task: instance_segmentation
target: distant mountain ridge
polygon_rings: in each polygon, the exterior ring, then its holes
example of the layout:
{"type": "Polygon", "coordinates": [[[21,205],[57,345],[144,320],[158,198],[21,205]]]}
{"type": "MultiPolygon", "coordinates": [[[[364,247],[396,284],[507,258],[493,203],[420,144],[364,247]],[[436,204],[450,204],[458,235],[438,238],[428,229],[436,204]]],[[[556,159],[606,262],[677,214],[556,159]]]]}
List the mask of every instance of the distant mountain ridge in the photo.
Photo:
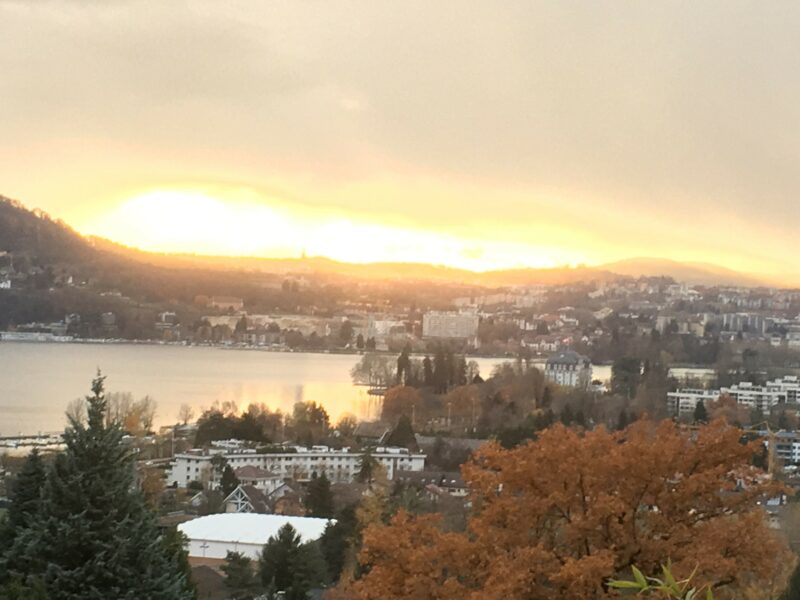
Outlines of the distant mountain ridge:
{"type": "Polygon", "coordinates": [[[31,211],[18,202],[0,196],[0,251],[23,252],[35,255],[42,261],[55,264],[89,265],[108,264],[133,266],[139,273],[145,264],[159,269],[182,270],[254,272],[264,274],[310,274],[369,279],[429,281],[447,283],[460,283],[490,287],[543,284],[554,285],[588,281],[611,281],[621,277],[664,276],[690,284],[746,286],[751,287],[771,285],[767,279],[741,273],[712,264],[680,262],[661,258],[633,258],[597,266],[562,267],[545,269],[523,268],[492,271],[480,273],[451,267],[417,263],[346,263],[323,257],[277,259],[254,257],[233,257],[152,253],[132,248],[98,237],[84,238],[62,221],[53,219],[39,211],[31,211]]]}
{"type": "Polygon", "coordinates": [[[636,257],[602,265],[598,268],[610,271],[618,274],[632,277],[647,276],[668,276],[678,281],[690,284],[755,287],[775,285],[767,278],[743,273],[713,264],[700,262],[680,262],[664,258],[636,257]]]}

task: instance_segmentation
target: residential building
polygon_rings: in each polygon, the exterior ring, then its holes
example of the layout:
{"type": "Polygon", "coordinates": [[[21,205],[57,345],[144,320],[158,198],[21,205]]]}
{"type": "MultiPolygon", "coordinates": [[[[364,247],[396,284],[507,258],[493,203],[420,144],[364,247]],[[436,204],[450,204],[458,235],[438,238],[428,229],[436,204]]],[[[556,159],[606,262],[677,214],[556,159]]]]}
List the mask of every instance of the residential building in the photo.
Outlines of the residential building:
{"type": "Polygon", "coordinates": [[[765,333],[767,328],[767,323],[763,315],[756,313],[727,313],[722,315],[722,327],[724,331],[742,332],[761,333],[765,333]]]}
{"type": "Polygon", "coordinates": [[[549,381],[568,387],[580,387],[585,388],[589,386],[592,376],[592,368],[590,359],[571,350],[567,350],[558,353],[548,358],[545,367],[545,378],[549,381]]]}
{"type": "Polygon", "coordinates": [[[479,321],[479,315],[472,313],[448,312],[432,311],[424,314],[423,319],[422,334],[424,338],[457,339],[473,339],[477,336],[479,321]]]}
{"type": "Polygon", "coordinates": [[[268,495],[274,491],[282,484],[282,480],[280,476],[268,470],[253,466],[248,465],[235,469],[235,475],[241,484],[254,487],[263,493],[268,495]]]}
{"type": "Polygon", "coordinates": [[[459,472],[423,471],[416,472],[408,471],[398,471],[396,475],[397,480],[409,485],[424,489],[428,486],[432,485],[441,490],[454,497],[467,497],[469,489],[459,472]]]}
{"type": "Polygon", "coordinates": [[[240,485],[223,500],[224,513],[256,513],[265,514],[270,512],[268,506],[266,496],[258,489],[251,485],[240,485]]]}
{"type": "MultiPolygon", "coordinates": [[[[212,470],[211,458],[221,453],[234,470],[246,467],[254,467],[270,471],[282,480],[308,481],[315,475],[324,473],[332,482],[352,482],[358,473],[364,453],[360,451],[334,450],[324,446],[308,448],[296,446],[283,448],[281,452],[258,453],[251,449],[235,448],[229,449],[195,450],[175,455],[168,480],[170,484],[185,487],[193,481],[210,481],[212,487],[219,485],[211,476],[212,470]]],[[[426,455],[419,453],[411,453],[406,448],[378,447],[370,455],[385,468],[389,479],[393,479],[395,471],[399,469],[417,471],[424,469],[426,455]]]]}
{"type": "Polygon", "coordinates": [[[730,396],[739,404],[768,414],[775,406],[786,405],[792,405],[796,407],[800,404],[800,377],[792,375],[766,382],[766,386],[757,386],[750,382],[741,382],[735,385],[718,389],[700,389],[684,388],[667,394],[667,404],[668,412],[673,415],[682,415],[691,414],[701,399],[707,407],[710,402],[717,400],[722,395],[730,396]]]}
{"type": "Polygon", "coordinates": [[[751,409],[756,409],[765,414],[769,413],[774,405],[785,403],[785,393],[778,389],[769,389],[764,386],[757,386],[749,382],[739,382],[741,383],[720,390],[721,395],[727,395],[733,398],[738,404],[746,406],[751,409]]]}
{"type": "Polygon", "coordinates": [[[790,432],[780,431],[773,434],[773,438],[775,442],[775,457],[781,461],[784,465],[789,464],[795,465],[800,464],[800,432],[792,431],[790,432]]]}
{"type": "Polygon", "coordinates": [[[237,312],[242,310],[244,306],[244,301],[240,298],[228,296],[212,296],[209,300],[208,305],[213,308],[224,311],[230,311],[237,312]]]}
{"type": "Polygon", "coordinates": [[[362,334],[365,339],[371,338],[380,339],[384,339],[388,336],[394,334],[401,334],[406,332],[406,326],[404,321],[390,318],[376,318],[371,316],[368,320],[362,334]]]}
{"type": "Polygon", "coordinates": [[[692,415],[701,400],[707,409],[709,404],[717,400],[720,394],[719,390],[686,388],[667,393],[667,409],[669,414],[675,416],[692,415]]]}
{"type": "Polygon", "coordinates": [[[359,421],[353,433],[356,440],[360,442],[370,442],[379,444],[383,443],[391,432],[392,428],[389,424],[379,421],[359,421]]]}
{"type": "Polygon", "coordinates": [[[800,376],[792,375],[766,382],[767,389],[780,395],[780,401],[789,404],[796,404],[800,403],[800,376]]]}

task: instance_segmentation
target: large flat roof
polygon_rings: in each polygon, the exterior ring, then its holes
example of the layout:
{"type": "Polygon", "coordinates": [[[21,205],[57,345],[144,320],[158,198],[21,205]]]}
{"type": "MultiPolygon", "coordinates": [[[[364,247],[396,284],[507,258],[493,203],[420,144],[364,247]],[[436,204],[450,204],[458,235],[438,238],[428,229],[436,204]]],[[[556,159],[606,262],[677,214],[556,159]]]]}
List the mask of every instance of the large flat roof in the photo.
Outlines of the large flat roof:
{"type": "Polygon", "coordinates": [[[322,535],[329,521],[328,519],[267,514],[245,513],[225,513],[200,517],[179,525],[178,529],[182,532],[191,540],[201,540],[264,545],[271,536],[277,535],[279,529],[287,523],[291,524],[300,536],[303,542],[316,540],[322,535]]]}

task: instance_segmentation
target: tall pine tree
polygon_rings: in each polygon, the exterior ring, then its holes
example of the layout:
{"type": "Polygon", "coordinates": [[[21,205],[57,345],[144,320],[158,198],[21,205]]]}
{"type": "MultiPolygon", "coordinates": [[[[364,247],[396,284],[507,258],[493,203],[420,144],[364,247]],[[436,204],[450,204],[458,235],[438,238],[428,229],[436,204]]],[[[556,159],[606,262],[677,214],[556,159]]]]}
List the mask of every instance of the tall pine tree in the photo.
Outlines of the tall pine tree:
{"type": "Polygon", "coordinates": [[[85,423],[70,417],[64,436],[65,452],[57,457],[44,486],[39,507],[27,526],[17,532],[10,554],[9,568],[11,575],[29,586],[42,585],[51,600],[93,600],[118,599],[189,600],[194,596],[173,552],[169,552],[159,532],[154,515],[147,510],[141,494],[134,489],[134,458],[122,442],[123,433],[118,424],[105,425],[104,378],[98,374],[92,385],[92,395],[87,397],[87,419],[85,423]]]}
{"type": "Polygon", "coordinates": [[[311,480],[308,485],[305,501],[308,516],[320,518],[332,518],[334,511],[333,498],[330,481],[323,472],[322,475],[311,480]]]}
{"type": "MultiPolygon", "coordinates": [[[[34,448],[29,455],[14,484],[11,496],[11,505],[5,522],[0,521],[0,597],[12,597],[11,587],[7,588],[1,587],[7,584],[11,586],[6,566],[11,558],[10,551],[17,533],[29,525],[33,516],[38,512],[42,488],[44,484],[46,475],[44,465],[38,450],[34,448]]],[[[19,586],[18,581],[13,587],[19,586]]]]}
{"type": "Polygon", "coordinates": [[[46,476],[44,464],[37,448],[34,448],[29,455],[22,469],[14,482],[11,505],[8,512],[8,525],[12,530],[24,528],[28,525],[32,516],[38,512],[42,488],[45,482],[46,476]]]}
{"type": "Polygon", "coordinates": [[[239,486],[240,482],[231,466],[226,464],[223,470],[220,485],[223,496],[226,497],[229,495],[239,486]]]}
{"type": "Polygon", "coordinates": [[[391,433],[386,443],[391,446],[406,447],[416,448],[416,439],[411,421],[407,415],[401,415],[396,426],[391,433]]]}
{"type": "Polygon", "coordinates": [[[704,400],[699,400],[695,407],[694,414],[694,421],[697,423],[706,423],[708,420],[708,413],[703,401],[704,400]]]}
{"type": "Polygon", "coordinates": [[[266,587],[269,596],[276,592],[284,592],[284,600],[307,600],[311,589],[326,579],[324,560],[318,546],[313,542],[303,544],[296,530],[288,523],[278,531],[276,536],[270,537],[263,549],[259,563],[259,567],[262,584],[266,587]]]}

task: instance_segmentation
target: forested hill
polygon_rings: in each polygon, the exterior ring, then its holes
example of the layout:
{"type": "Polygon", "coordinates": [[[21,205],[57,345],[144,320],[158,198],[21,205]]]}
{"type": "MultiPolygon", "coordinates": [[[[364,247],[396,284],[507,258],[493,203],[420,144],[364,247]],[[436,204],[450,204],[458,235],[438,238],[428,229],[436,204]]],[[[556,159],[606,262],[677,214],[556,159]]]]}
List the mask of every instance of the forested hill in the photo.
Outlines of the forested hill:
{"type": "Polygon", "coordinates": [[[619,276],[604,270],[589,267],[534,269],[518,269],[479,273],[437,265],[402,263],[349,264],[322,257],[295,259],[274,259],[254,257],[219,257],[152,253],[129,248],[101,238],[84,238],[61,221],[55,220],[40,211],[30,211],[18,202],[0,196],[0,252],[6,251],[29,258],[33,265],[43,268],[68,267],[85,278],[100,279],[108,286],[162,298],[166,292],[185,297],[186,289],[175,289],[171,282],[160,282],[155,289],[149,289],[148,284],[155,276],[158,280],[167,272],[179,277],[196,294],[243,294],[227,287],[235,283],[229,276],[238,272],[234,280],[241,281],[243,274],[247,273],[247,279],[280,278],[290,275],[312,276],[318,281],[337,284],[343,281],[428,282],[437,285],[465,285],[492,288],[514,285],[544,284],[548,285],[613,279],[619,276]],[[185,279],[201,281],[204,287],[210,278],[220,280],[224,285],[215,285],[213,290],[195,288],[185,279]],[[137,278],[135,289],[130,288],[126,279],[133,272],[137,278]]]}
{"type": "MultiPolygon", "coordinates": [[[[186,319],[194,318],[201,308],[194,304],[196,296],[229,295],[243,298],[253,307],[288,308],[287,304],[263,291],[265,284],[273,284],[269,276],[228,270],[170,267],[153,264],[144,252],[135,257],[84,237],[65,224],[37,211],[30,211],[17,202],[0,196],[0,282],[9,281],[12,289],[0,289],[0,331],[16,324],[61,321],[70,313],[81,315],[83,328],[78,334],[88,336],[104,336],[99,324],[104,313],[113,312],[117,317],[116,331],[122,336],[131,338],[148,337],[157,312],[176,309],[186,319]]],[[[299,298],[292,298],[295,306],[299,298]]]]}
{"type": "Polygon", "coordinates": [[[77,233],[67,225],[39,211],[30,211],[17,202],[0,196],[0,253],[7,252],[11,257],[13,273],[19,281],[18,288],[39,288],[56,286],[72,278],[72,283],[106,291],[117,291],[125,295],[147,301],[161,301],[174,300],[191,302],[196,294],[243,294],[248,286],[242,286],[244,275],[216,271],[158,266],[149,261],[146,253],[133,254],[114,251],[111,244],[100,244],[77,233]]]}
{"type": "Polygon", "coordinates": [[[26,255],[38,262],[46,264],[61,264],[85,262],[95,257],[96,253],[87,241],[63,222],[53,220],[44,212],[28,210],[16,201],[0,196],[0,250],[20,255],[26,255]]]}

